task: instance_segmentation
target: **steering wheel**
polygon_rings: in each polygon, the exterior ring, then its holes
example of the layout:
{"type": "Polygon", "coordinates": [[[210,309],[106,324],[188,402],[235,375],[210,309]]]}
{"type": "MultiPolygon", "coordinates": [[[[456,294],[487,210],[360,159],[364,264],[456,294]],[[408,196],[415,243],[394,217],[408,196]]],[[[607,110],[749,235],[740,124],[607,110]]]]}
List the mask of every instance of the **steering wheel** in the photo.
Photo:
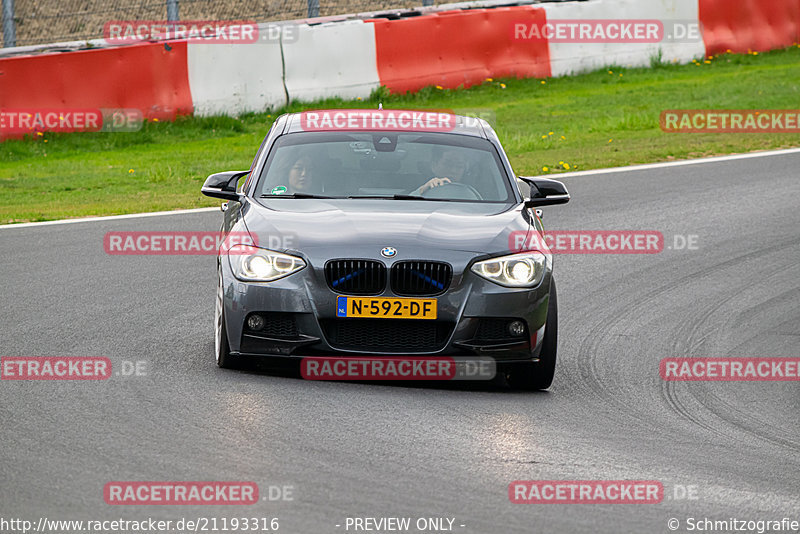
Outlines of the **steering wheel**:
{"type": "Polygon", "coordinates": [[[483,200],[483,198],[474,187],[466,184],[455,182],[451,182],[435,187],[433,187],[423,192],[421,196],[428,198],[448,198],[462,200],[483,200]]]}

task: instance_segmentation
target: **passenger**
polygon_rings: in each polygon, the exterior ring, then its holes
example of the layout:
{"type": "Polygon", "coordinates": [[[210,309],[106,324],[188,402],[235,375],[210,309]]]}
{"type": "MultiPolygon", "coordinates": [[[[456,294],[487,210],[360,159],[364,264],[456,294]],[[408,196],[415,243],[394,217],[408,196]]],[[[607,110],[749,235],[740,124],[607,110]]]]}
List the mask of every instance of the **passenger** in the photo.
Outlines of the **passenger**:
{"type": "Polygon", "coordinates": [[[294,159],[290,159],[278,167],[276,174],[279,178],[275,181],[269,180],[276,184],[269,192],[274,195],[298,193],[308,193],[312,189],[313,183],[313,165],[311,159],[307,156],[301,156],[294,159]]]}
{"type": "Polygon", "coordinates": [[[299,192],[309,192],[313,184],[313,166],[311,160],[306,156],[300,156],[295,162],[289,170],[288,179],[290,193],[299,192]]]}

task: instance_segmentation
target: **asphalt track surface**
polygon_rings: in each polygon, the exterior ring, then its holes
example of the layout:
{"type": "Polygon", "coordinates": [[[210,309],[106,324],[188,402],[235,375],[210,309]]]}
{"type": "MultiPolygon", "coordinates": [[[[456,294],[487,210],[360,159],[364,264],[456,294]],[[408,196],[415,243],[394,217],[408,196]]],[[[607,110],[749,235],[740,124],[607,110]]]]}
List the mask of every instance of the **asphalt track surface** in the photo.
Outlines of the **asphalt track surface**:
{"type": "Polygon", "coordinates": [[[698,250],[666,250],[654,255],[560,255],[556,259],[560,309],[559,363],[553,388],[546,393],[527,393],[487,384],[432,386],[318,382],[265,373],[221,370],[213,362],[214,259],[210,256],[108,256],[102,248],[103,235],[112,230],[216,230],[221,216],[218,212],[8,229],[0,231],[1,354],[5,356],[108,356],[117,370],[122,361],[146,361],[148,375],[89,382],[43,381],[0,381],[0,518],[61,519],[279,517],[281,533],[343,533],[346,517],[455,517],[454,533],[666,532],[669,518],[681,520],[678,532],[687,532],[687,519],[800,520],[800,390],[797,382],[663,382],[658,375],[659,360],[672,356],[800,356],[800,153],[767,157],[565,178],[574,200],[566,206],[544,209],[548,229],[637,229],[661,231],[669,248],[677,235],[698,235],[698,250]],[[256,481],[263,495],[270,485],[293,485],[295,500],[242,506],[109,506],[103,501],[103,485],[119,480],[256,481]],[[660,504],[511,504],[508,483],[517,480],[659,480],[666,495],[660,504]],[[676,499],[688,485],[694,487],[696,499],[676,499]]]}

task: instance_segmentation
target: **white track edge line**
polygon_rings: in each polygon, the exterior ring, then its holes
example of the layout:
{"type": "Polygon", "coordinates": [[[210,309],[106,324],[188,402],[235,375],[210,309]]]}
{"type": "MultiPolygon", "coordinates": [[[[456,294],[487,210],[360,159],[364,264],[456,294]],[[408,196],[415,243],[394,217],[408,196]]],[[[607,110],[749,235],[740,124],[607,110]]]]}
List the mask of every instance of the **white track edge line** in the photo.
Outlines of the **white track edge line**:
{"type": "Polygon", "coordinates": [[[126,214],[118,215],[89,217],[37,222],[4,224],[0,226],[0,230],[7,229],[28,227],[47,226],[51,225],[114,220],[171,215],[198,213],[215,211],[219,211],[220,207],[211,207],[207,208],[200,208],[180,210],[126,214]]]}
{"type": "Polygon", "coordinates": [[[542,175],[544,177],[552,177],[556,179],[560,177],[573,177],[606,174],[663,168],[678,166],[694,165],[738,160],[762,157],[786,155],[796,153],[800,153],[800,148],[791,148],[789,149],[782,149],[712,157],[683,160],[636,165],[622,167],[598,169],[565,173],[558,173],[542,175]]]}

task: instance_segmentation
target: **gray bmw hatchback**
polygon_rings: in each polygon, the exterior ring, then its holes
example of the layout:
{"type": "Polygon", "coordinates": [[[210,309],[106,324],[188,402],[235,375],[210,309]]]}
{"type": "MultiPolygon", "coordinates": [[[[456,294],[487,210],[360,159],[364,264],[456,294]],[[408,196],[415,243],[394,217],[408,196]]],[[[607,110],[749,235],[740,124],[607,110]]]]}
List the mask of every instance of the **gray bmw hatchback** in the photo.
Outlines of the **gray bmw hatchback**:
{"type": "Polygon", "coordinates": [[[556,180],[515,176],[494,130],[485,120],[442,113],[398,110],[320,110],[279,116],[265,137],[248,171],[222,172],[207,177],[202,193],[226,200],[221,231],[224,238],[218,256],[218,282],[215,312],[215,348],[217,365],[231,368],[243,355],[298,360],[312,356],[363,357],[491,357],[514,388],[544,389],[552,385],[557,355],[557,298],[552,255],[546,246],[521,248],[516,243],[544,242],[544,232],[537,207],[568,202],[570,197],[564,185],[556,180]]]}

